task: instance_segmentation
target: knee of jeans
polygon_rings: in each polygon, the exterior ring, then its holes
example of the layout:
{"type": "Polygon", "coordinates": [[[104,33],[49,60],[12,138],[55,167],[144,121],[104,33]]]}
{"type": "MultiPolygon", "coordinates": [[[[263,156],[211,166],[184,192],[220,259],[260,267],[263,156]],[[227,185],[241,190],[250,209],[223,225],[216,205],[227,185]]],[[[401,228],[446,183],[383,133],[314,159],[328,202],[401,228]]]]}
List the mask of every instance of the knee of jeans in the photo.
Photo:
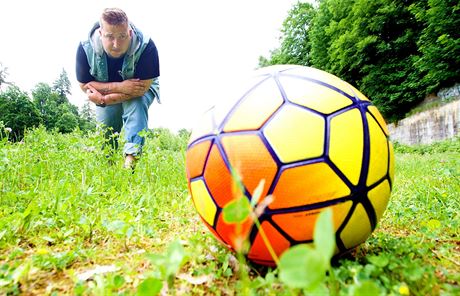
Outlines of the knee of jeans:
{"type": "Polygon", "coordinates": [[[124,107],[125,111],[129,109],[133,109],[148,110],[148,109],[153,101],[153,99],[149,91],[147,93],[140,97],[139,97],[126,101],[124,107]]]}
{"type": "Polygon", "coordinates": [[[110,130],[113,132],[120,132],[122,127],[121,110],[119,110],[118,106],[108,106],[105,108],[97,108],[96,111],[96,119],[100,125],[104,128],[112,129],[110,130]]]}
{"type": "Polygon", "coordinates": [[[142,98],[139,98],[139,100],[136,99],[136,102],[132,102],[126,105],[124,111],[123,117],[123,121],[125,126],[125,129],[132,130],[137,133],[139,131],[147,128],[148,120],[148,106],[144,103],[142,98]]]}

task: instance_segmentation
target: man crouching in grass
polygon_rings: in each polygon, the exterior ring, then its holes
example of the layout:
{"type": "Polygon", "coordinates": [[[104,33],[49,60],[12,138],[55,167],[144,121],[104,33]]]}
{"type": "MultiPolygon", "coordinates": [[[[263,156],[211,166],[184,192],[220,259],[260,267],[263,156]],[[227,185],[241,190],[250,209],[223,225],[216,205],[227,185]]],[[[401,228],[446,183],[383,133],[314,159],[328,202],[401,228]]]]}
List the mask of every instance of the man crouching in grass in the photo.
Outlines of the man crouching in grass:
{"type": "Polygon", "coordinates": [[[153,41],[145,35],[129,21],[125,12],[117,8],[107,8],[103,12],[99,21],[91,29],[87,40],[81,42],[78,47],[76,58],[76,75],[82,89],[86,94],[89,100],[96,104],[96,120],[107,129],[106,136],[114,139],[112,143],[114,148],[118,147],[117,138],[111,135],[120,133],[122,128],[124,128],[126,144],[124,145],[123,152],[125,158],[124,167],[133,168],[142,151],[145,139],[138,133],[148,129],[148,110],[155,97],[159,102],[159,61],[157,49],[153,41]]]}

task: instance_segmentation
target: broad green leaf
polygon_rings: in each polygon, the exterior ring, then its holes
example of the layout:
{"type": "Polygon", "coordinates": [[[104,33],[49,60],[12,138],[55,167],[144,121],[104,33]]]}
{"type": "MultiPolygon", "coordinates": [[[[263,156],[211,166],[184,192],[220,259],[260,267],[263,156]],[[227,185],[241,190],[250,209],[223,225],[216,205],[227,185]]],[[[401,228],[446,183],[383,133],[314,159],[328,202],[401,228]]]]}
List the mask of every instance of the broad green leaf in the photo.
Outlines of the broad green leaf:
{"type": "Polygon", "coordinates": [[[113,284],[114,288],[118,289],[122,287],[125,282],[126,282],[123,276],[119,275],[115,275],[115,277],[113,279],[113,284]]]}
{"type": "Polygon", "coordinates": [[[328,208],[320,213],[315,226],[314,235],[314,242],[316,250],[320,253],[322,257],[325,261],[329,265],[331,259],[334,253],[335,247],[335,236],[332,218],[332,209],[328,208]]]}
{"type": "Polygon", "coordinates": [[[357,296],[379,296],[380,294],[380,289],[378,285],[375,282],[371,281],[365,281],[358,285],[356,284],[352,287],[353,293],[352,295],[357,296]]]}
{"type": "Polygon", "coordinates": [[[158,295],[161,290],[163,286],[163,284],[161,280],[154,278],[150,277],[141,282],[137,289],[137,293],[135,293],[139,296],[147,296],[158,295]]]}
{"type": "Polygon", "coordinates": [[[306,245],[297,245],[284,252],[280,259],[279,267],[279,277],[281,281],[291,288],[301,288],[311,290],[315,289],[319,284],[323,282],[326,276],[326,272],[328,265],[326,265],[320,253],[316,250],[311,248],[306,245]]]}
{"type": "Polygon", "coordinates": [[[223,209],[223,216],[224,222],[229,223],[241,223],[245,221],[248,217],[250,215],[251,209],[250,204],[247,198],[245,197],[241,197],[239,198],[234,200],[228,203],[223,209]]]}
{"type": "Polygon", "coordinates": [[[380,267],[382,268],[388,265],[389,263],[389,257],[383,254],[382,255],[376,256],[368,256],[368,258],[367,258],[369,262],[378,267],[380,267]]]}
{"type": "Polygon", "coordinates": [[[327,286],[325,282],[322,283],[312,289],[304,289],[305,293],[304,293],[305,295],[314,296],[329,296],[330,294],[329,288],[327,286]]]}

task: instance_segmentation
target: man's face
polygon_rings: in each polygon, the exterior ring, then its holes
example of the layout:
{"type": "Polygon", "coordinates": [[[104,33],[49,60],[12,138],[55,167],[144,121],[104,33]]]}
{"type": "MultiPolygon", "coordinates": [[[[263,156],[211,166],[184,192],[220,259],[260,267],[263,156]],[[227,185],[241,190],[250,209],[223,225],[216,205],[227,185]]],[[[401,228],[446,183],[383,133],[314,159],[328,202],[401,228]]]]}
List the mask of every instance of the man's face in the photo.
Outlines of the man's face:
{"type": "Polygon", "coordinates": [[[126,53],[130,45],[131,36],[132,32],[129,28],[128,24],[116,25],[111,25],[102,20],[102,26],[100,29],[100,31],[103,47],[106,53],[110,56],[116,58],[120,57],[126,53]]]}

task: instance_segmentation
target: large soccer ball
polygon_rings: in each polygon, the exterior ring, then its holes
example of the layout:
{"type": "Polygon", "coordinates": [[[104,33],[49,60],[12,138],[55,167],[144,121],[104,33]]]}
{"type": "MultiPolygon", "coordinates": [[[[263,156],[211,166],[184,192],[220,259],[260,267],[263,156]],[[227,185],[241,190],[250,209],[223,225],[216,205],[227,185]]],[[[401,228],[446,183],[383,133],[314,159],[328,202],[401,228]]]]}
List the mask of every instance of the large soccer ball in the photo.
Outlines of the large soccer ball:
{"type": "Polygon", "coordinates": [[[312,242],[314,225],[318,215],[324,208],[331,208],[336,235],[336,253],[341,253],[356,247],[368,238],[386,209],[393,183],[394,169],[394,157],[387,127],[380,113],[365,96],[348,83],[328,73],[309,67],[286,65],[266,67],[256,71],[252,77],[241,84],[232,81],[221,93],[227,106],[217,106],[206,113],[193,130],[186,154],[186,172],[189,188],[195,208],[202,220],[218,240],[233,250],[238,249],[241,237],[247,237],[250,245],[246,255],[249,260],[264,265],[274,265],[274,261],[252,216],[248,216],[243,223],[228,223],[223,217],[223,209],[229,203],[242,196],[250,201],[262,179],[264,186],[258,204],[263,203],[268,195],[273,199],[259,215],[260,226],[278,257],[292,245],[312,242]]]}

